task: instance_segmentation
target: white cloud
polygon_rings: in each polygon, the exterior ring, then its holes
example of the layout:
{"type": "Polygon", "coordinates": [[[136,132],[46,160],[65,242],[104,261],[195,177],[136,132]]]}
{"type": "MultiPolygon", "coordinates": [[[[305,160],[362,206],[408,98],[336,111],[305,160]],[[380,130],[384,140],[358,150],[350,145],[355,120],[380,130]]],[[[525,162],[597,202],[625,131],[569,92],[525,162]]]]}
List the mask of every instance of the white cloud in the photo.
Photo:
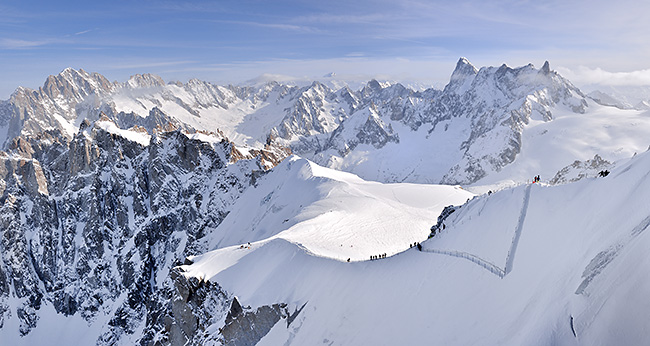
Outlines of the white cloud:
{"type": "Polygon", "coordinates": [[[74,35],[79,36],[77,35],[82,35],[90,32],[94,30],[92,29],[87,29],[89,30],[85,30],[74,33],[74,35]]]}
{"type": "Polygon", "coordinates": [[[591,68],[583,66],[580,66],[572,69],[564,67],[559,67],[556,69],[561,75],[570,80],[577,85],[593,85],[616,86],[646,86],[650,85],[650,69],[646,69],[627,72],[611,72],[598,68],[591,68]]]}
{"type": "Polygon", "coordinates": [[[213,22],[218,23],[241,25],[260,27],[265,28],[278,29],[282,30],[299,32],[308,33],[322,33],[323,31],[319,29],[308,26],[295,25],[291,24],[277,23],[267,23],[251,21],[222,20],[213,20],[213,22]]]}
{"type": "Polygon", "coordinates": [[[26,40],[16,39],[2,38],[0,41],[0,48],[5,49],[20,49],[31,48],[40,46],[48,44],[50,42],[43,40],[26,40]]]}

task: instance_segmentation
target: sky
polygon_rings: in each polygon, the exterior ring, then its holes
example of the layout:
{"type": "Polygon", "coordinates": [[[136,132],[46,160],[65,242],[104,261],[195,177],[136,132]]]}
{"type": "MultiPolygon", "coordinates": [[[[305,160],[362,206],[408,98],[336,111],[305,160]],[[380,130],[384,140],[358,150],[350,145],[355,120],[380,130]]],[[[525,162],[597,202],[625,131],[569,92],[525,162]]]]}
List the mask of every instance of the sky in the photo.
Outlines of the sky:
{"type": "Polygon", "coordinates": [[[48,75],[56,74],[67,67],[100,73],[111,80],[124,81],[137,72],[159,74],[166,82],[196,78],[220,84],[239,83],[264,75],[316,79],[333,72],[342,80],[367,80],[371,78],[422,83],[438,87],[445,85],[459,57],[467,57],[476,67],[501,65],[518,66],[532,63],[539,68],[547,59],[553,68],[577,84],[650,85],[650,22],[646,19],[650,4],[636,0],[606,1],[514,1],[510,0],[404,1],[333,0],[329,1],[276,1],[248,0],[226,1],[156,1],[150,0],[112,1],[57,1],[3,0],[0,4],[0,99],[5,100],[19,86],[34,88],[41,86],[48,75]]]}

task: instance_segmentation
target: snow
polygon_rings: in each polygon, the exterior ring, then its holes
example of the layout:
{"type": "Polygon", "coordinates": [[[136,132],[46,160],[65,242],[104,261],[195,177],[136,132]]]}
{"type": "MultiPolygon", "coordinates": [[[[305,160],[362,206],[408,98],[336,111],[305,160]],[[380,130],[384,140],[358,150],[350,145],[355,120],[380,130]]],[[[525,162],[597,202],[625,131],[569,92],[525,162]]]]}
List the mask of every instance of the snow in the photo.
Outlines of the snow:
{"type": "Polygon", "coordinates": [[[138,143],[144,146],[150,145],[151,136],[145,131],[143,132],[130,129],[126,130],[121,129],[115,125],[112,121],[96,121],[95,126],[104,130],[110,133],[115,134],[122,137],[138,143]]]}
{"type": "MultiPolygon", "coordinates": [[[[448,171],[452,162],[458,162],[462,157],[463,152],[458,149],[469,134],[470,119],[458,118],[451,121],[444,121],[439,123],[433,128],[424,126],[416,131],[401,123],[395,122],[391,123],[393,129],[399,138],[399,143],[390,142],[380,148],[365,144],[358,145],[354,150],[344,157],[330,151],[320,154],[318,158],[332,156],[329,162],[318,162],[331,168],[350,172],[358,175],[368,180],[381,181],[438,183],[448,171]]],[[[367,114],[357,112],[347,120],[355,120],[359,115],[364,116],[363,121],[367,118],[367,114]]]]}
{"type": "MultiPolygon", "coordinates": [[[[21,337],[19,331],[19,319],[15,318],[11,318],[5,320],[5,325],[0,330],[0,339],[3,345],[94,345],[104,326],[108,322],[108,318],[104,317],[106,321],[89,325],[79,314],[74,315],[62,318],[62,315],[58,314],[52,305],[48,303],[44,303],[39,311],[40,320],[36,327],[27,335],[21,337]]],[[[16,299],[15,303],[10,305],[19,306],[20,302],[16,299]]],[[[11,312],[14,317],[17,315],[15,310],[11,312]]]]}
{"type": "Polygon", "coordinates": [[[590,100],[587,114],[576,114],[568,110],[556,109],[554,120],[547,122],[533,120],[524,128],[521,151],[513,163],[472,185],[499,185],[509,180],[519,183],[530,181],[534,175],[541,175],[542,181],[548,181],[561,169],[577,160],[591,160],[596,154],[611,162],[625,160],[647,149],[648,143],[646,134],[650,132],[650,116],[641,111],[633,110],[622,110],[611,107],[601,106],[590,100]]]}
{"type": "Polygon", "coordinates": [[[264,178],[257,187],[244,193],[236,203],[231,212],[212,235],[212,248],[226,247],[276,238],[280,238],[299,245],[313,255],[345,261],[349,258],[353,261],[367,260],[371,256],[385,253],[389,256],[402,251],[411,244],[426,239],[435,220],[444,207],[451,204],[460,204],[475,196],[459,187],[409,184],[385,184],[364,181],[355,175],[322,167],[300,157],[294,156],[287,159],[264,178]]]}
{"type": "MultiPolygon", "coordinates": [[[[514,242],[518,243],[511,259],[511,269],[501,278],[476,263],[463,258],[408,249],[386,259],[346,263],[339,260],[349,253],[328,248],[330,232],[341,238],[370,240],[357,229],[369,221],[361,211],[357,224],[343,222],[341,229],[335,231],[333,219],[325,216],[309,218],[307,224],[295,223],[291,231],[276,230],[252,243],[251,249],[224,247],[195,258],[195,264],[183,267],[188,275],[198,275],[217,282],[230,292],[235,292],[243,305],[259,306],[279,302],[306,307],[291,327],[279,322],[259,345],[296,344],[423,344],[584,345],[643,344],[649,338],[650,322],[645,317],[650,306],[645,298],[650,292],[650,281],[647,277],[650,261],[646,250],[650,245],[648,204],[650,193],[650,154],[642,153],[615,169],[609,177],[583,180],[576,183],[552,187],[541,184],[522,186],[474,199],[450,216],[442,233],[423,243],[425,249],[449,249],[487,258],[502,267],[514,242]],[[598,261],[604,250],[614,253],[609,261],[598,261]],[[587,276],[592,278],[582,292],[576,292],[587,276]],[[577,336],[573,335],[571,319],[577,336]]],[[[231,226],[241,224],[244,215],[231,214],[224,222],[231,226]]],[[[361,181],[338,176],[351,185],[349,191],[359,191],[361,181]]],[[[391,238],[391,228],[376,228],[375,232],[391,238]]],[[[423,200],[410,200],[406,205],[426,205],[423,200]]],[[[338,211],[356,207],[346,201],[338,211]]],[[[375,215],[386,211],[370,207],[375,215]]],[[[298,184],[294,190],[307,194],[298,184]]],[[[363,191],[370,200],[378,197],[363,191]]],[[[384,192],[385,186],[370,184],[384,192]]],[[[324,196],[338,197],[334,191],[324,196]]],[[[233,233],[242,233],[240,229],[229,229],[233,233]]],[[[308,180],[320,177],[314,173],[308,180]]],[[[278,198],[272,195],[266,203],[278,198]]]]}
{"type": "Polygon", "coordinates": [[[73,137],[77,132],[78,128],[74,126],[73,122],[69,121],[60,115],[56,113],[52,115],[59,123],[65,132],[71,137],[73,137]]]}
{"type": "Polygon", "coordinates": [[[281,121],[285,114],[284,109],[289,107],[288,103],[272,102],[271,100],[281,99],[277,91],[271,92],[266,101],[252,98],[246,99],[235,98],[228,89],[220,88],[233,101],[224,108],[215,103],[214,96],[207,94],[206,90],[200,89],[189,91],[174,85],[167,85],[163,87],[139,89],[121,89],[111,97],[117,111],[132,112],[144,117],[155,107],[178,120],[199,130],[214,132],[218,129],[224,133],[228,139],[240,146],[247,145],[257,147],[263,146],[269,131],[281,121]],[[180,104],[179,101],[197,110],[199,114],[194,114],[180,104]],[[212,104],[208,107],[197,107],[197,103],[206,100],[212,104]]]}

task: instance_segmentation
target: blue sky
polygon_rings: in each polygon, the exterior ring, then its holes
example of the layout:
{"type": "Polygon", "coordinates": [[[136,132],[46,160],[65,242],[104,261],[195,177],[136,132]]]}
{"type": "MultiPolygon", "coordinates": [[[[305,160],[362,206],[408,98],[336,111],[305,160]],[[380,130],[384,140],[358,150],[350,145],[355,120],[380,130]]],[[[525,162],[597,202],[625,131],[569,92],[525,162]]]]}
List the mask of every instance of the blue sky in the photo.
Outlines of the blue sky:
{"type": "Polygon", "coordinates": [[[49,76],[69,67],[101,73],[112,80],[124,81],[134,73],[157,73],[167,81],[197,78],[218,83],[241,82],[265,73],[315,79],[332,71],[342,78],[411,80],[439,85],[445,84],[458,58],[464,56],[477,66],[507,64],[515,67],[530,62],[539,67],[547,59],[553,68],[573,79],[576,84],[615,81],[621,83],[650,84],[650,22],[646,18],[650,6],[638,1],[508,1],[463,1],[262,1],[250,0],[228,1],[22,1],[4,0],[0,5],[0,99],[6,99],[18,85],[36,88],[49,76]]]}

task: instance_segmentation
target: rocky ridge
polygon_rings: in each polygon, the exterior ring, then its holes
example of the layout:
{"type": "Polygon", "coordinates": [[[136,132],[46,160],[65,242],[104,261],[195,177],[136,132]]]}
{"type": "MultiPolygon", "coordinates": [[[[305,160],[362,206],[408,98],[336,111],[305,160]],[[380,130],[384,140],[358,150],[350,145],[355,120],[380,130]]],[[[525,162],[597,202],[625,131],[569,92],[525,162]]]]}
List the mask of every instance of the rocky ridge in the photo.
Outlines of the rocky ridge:
{"type": "Polygon", "coordinates": [[[568,81],[550,69],[548,61],[538,70],[531,64],[516,69],[507,66],[476,68],[466,58],[460,58],[445,90],[414,91],[399,84],[386,84],[373,80],[357,92],[346,87],[334,91],[318,81],[303,87],[270,82],[257,87],[220,86],[194,79],[184,84],[176,82],[167,84],[159,77],[151,75],[135,75],[125,83],[109,82],[101,75],[67,69],[57,76],[49,76],[43,88],[36,91],[20,88],[0,108],[0,129],[4,126],[7,132],[5,146],[17,135],[33,135],[54,127],[71,139],[83,119],[97,120],[103,114],[121,127],[142,126],[150,132],[158,126],[171,125],[189,131],[221,131],[239,145],[261,148],[267,144],[289,147],[296,153],[327,167],[346,170],[360,175],[364,178],[388,182],[401,181],[438,183],[472,183],[512,162],[520,151],[523,127],[533,118],[552,122],[555,110],[560,108],[583,114],[587,106],[585,95],[568,81]],[[416,144],[424,151],[439,144],[436,138],[443,138],[449,127],[461,134],[447,141],[463,155],[436,162],[437,171],[433,173],[424,167],[416,168],[416,174],[389,170],[386,174],[372,176],[356,168],[354,158],[364,154],[368,162],[394,160],[401,137],[427,137],[416,144]],[[361,143],[377,149],[375,154],[365,155],[366,147],[361,143]]]}
{"type": "MultiPolygon", "coordinates": [[[[9,322],[19,325],[20,335],[28,335],[40,322],[40,313],[47,305],[63,316],[79,315],[90,325],[97,324],[103,329],[96,344],[105,345],[135,342],[145,345],[178,343],[181,328],[172,303],[178,285],[169,274],[172,267],[181,264],[186,257],[207,251],[207,240],[229,211],[229,207],[267,168],[277,164],[278,153],[271,150],[242,151],[220,134],[186,133],[179,129],[149,133],[143,128],[121,129],[105,117],[92,124],[84,120],[75,136],[69,139],[58,130],[48,130],[36,136],[19,136],[12,140],[7,151],[0,154],[0,329],[9,322]]],[[[223,293],[220,299],[210,298],[217,304],[230,304],[232,297],[223,293]]]]}

